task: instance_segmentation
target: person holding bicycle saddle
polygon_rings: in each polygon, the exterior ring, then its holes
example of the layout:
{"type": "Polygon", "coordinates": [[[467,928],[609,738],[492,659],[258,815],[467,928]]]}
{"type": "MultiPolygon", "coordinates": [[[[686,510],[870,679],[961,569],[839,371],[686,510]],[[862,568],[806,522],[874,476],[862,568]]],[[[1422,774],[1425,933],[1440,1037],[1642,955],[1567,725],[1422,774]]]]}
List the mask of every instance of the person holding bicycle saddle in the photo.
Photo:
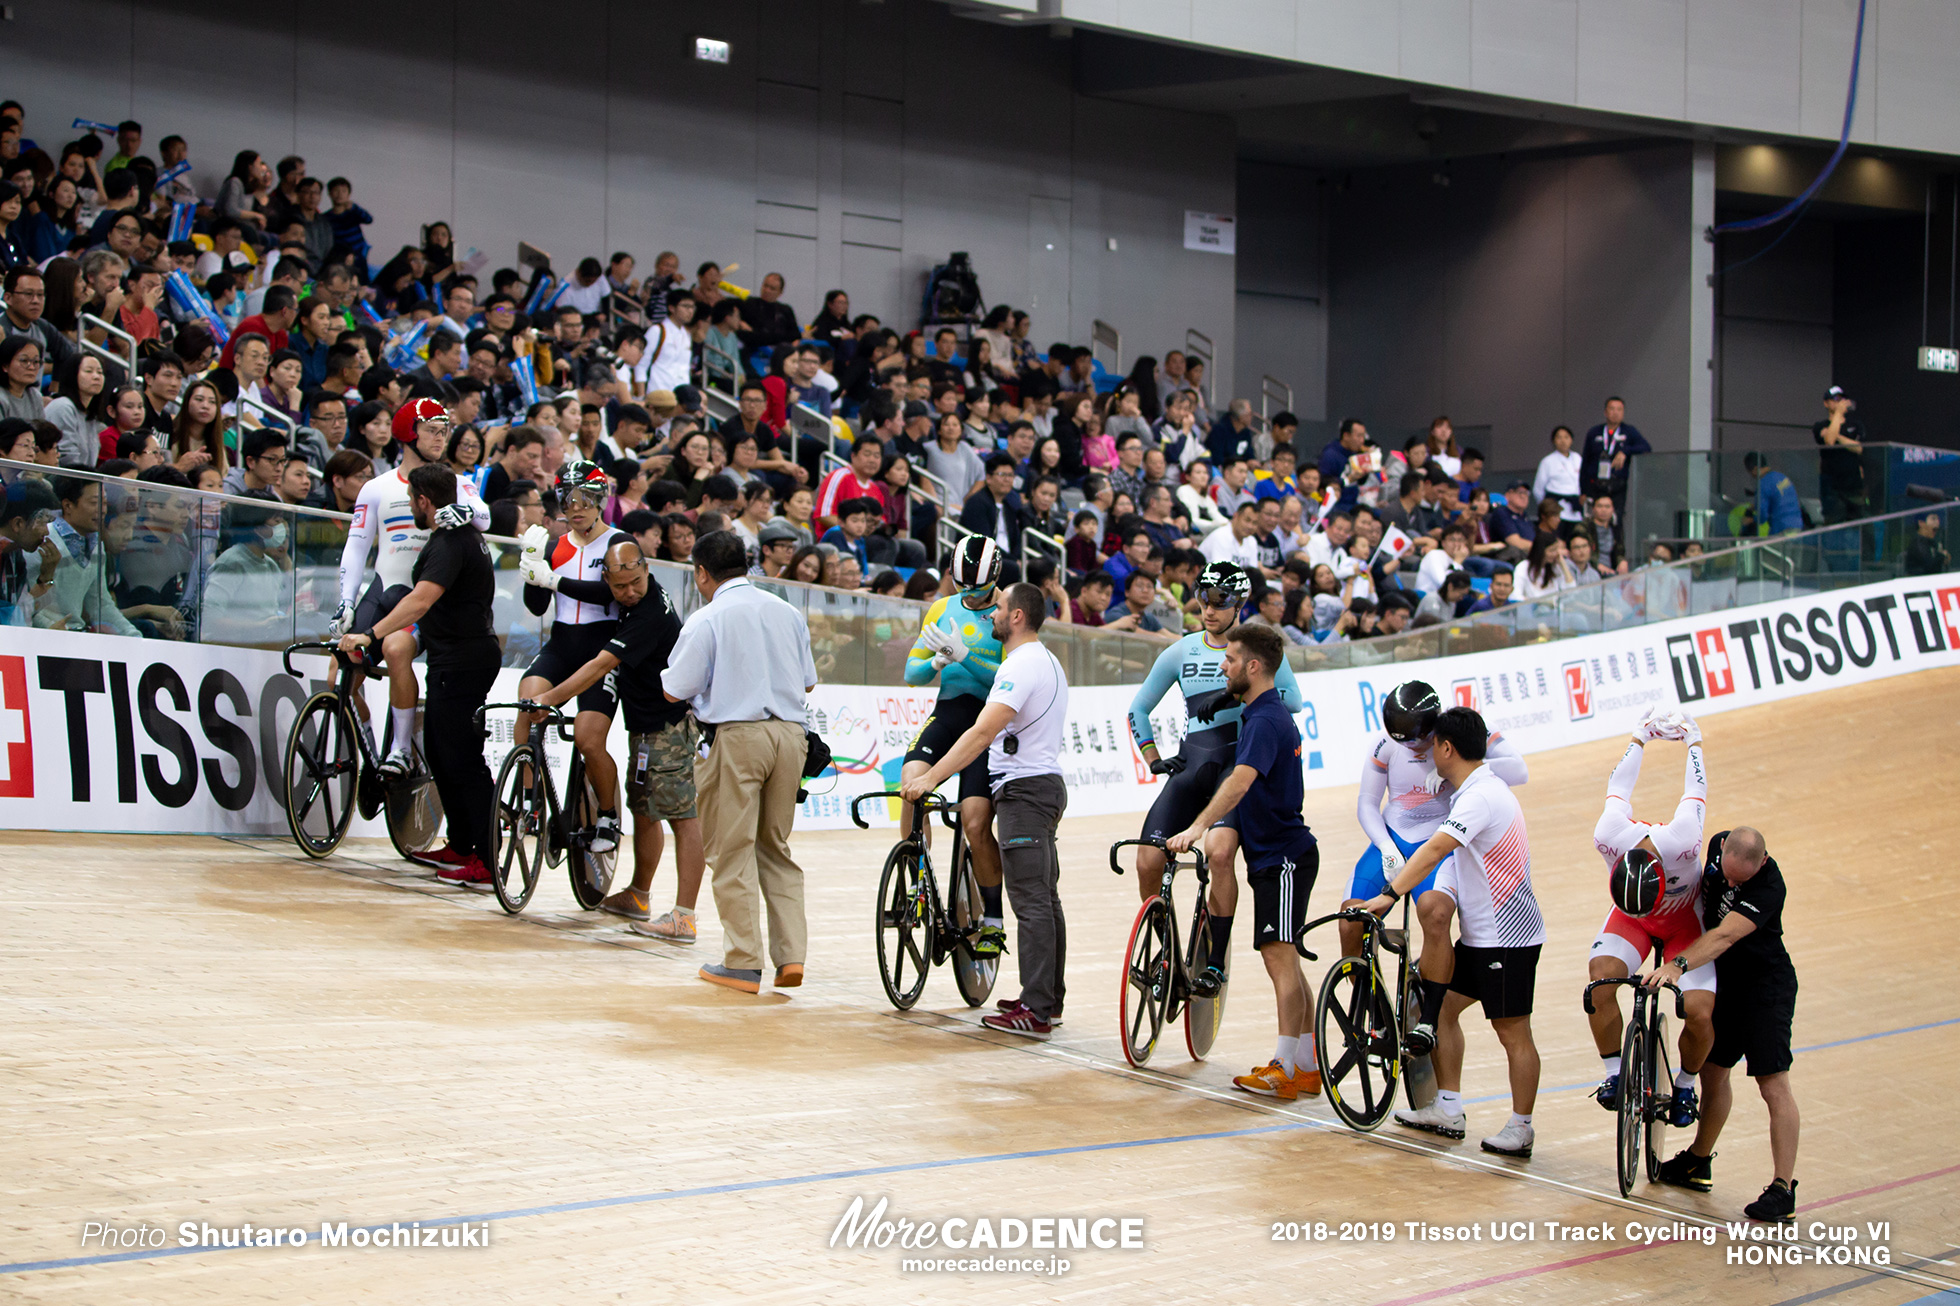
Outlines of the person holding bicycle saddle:
{"type": "MultiPolygon", "coordinates": [[[[394,438],[402,446],[399,466],[368,481],[358,495],[339,567],[340,604],[328,628],[335,640],[354,630],[371,630],[381,623],[410,591],[413,572],[433,530],[470,524],[479,532],[489,528],[489,512],[472,482],[454,472],[455,492],[436,513],[440,521],[419,525],[414,515],[409,477],[418,466],[445,467],[444,456],[451,434],[451,418],[441,403],[430,397],[404,403],[391,419],[394,438]],[[375,553],[376,578],[356,605],[371,548],[375,553]]],[[[384,775],[401,776],[413,771],[414,726],[418,689],[412,665],[418,649],[418,629],[411,623],[391,624],[391,634],[377,648],[389,675],[393,746],[379,766],[384,775]]],[[[356,707],[366,716],[365,695],[355,696],[356,707]]]]}
{"type": "MultiPolygon", "coordinates": [[[[1688,714],[1650,711],[1633,732],[1632,741],[1610,777],[1605,807],[1594,831],[1594,844],[1608,868],[1613,905],[1591,949],[1588,979],[1626,978],[1640,971],[1657,942],[1663,949],[1663,970],[1703,933],[1698,907],[1703,872],[1701,859],[1707,788],[1700,729],[1688,714]],[[1633,820],[1631,804],[1646,746],[1662,739],[1688,744],[1683,793],[1672,818],[1665,826],[1633,820]]],[[[1717,977],[1713,962],[1706,962],[1672,980],[1682,992],[1685,1021],[1679,1037],[1679,1061],[1667,1114],[1668,1123],[1680,1129],[1693,1125],[1699,1112],[1694,1084],[1712,1043],[1717,977]]],[[[1593,1095],[1607,1111],[1618,1110],[1621,1075],[1622,1024],[1616,987],[1597,992],[1589,1022],[1607,1074],[1593,1095]]]]}
{"type": "Polygon", "coordinates": [[[1713,963],[1719,982],[1714,1009],[1714,1035],[1702,1076],[1706,1095],[1695,1139],[1689,1147],[1661,1165],[1660,1182],[1706,1191],[1711,1190],[1713,1150],[1732,1108],[1730,1073],[1743,1056],[1768,1110],[1774,1179],[1757,1200],[1743,1208],[1747,1219],[1788,1224],[1794,1217],[1796,1183],[1794,1172],[1801,1118],[1789,1081],[1792,1024],[1799,983],[1782,938],[1781,918],[1787,894],[1785,882],[1759,831],[1740,826],[1711,837],[1701,878],[1700,909],[1704,932],[1675,959],[1643,978],[1643,984],[1653,988],[1673,978],[1682,988],[1691,969],[1713,963]]]}
{"type": "Polygon", "coordinates": [[[660,680],[681,630],[681,621],[669,596],[652,575],[637,540],[615,531],[604,556],[602,577],[622,615],[608,641],[589,661],[534,700],[540,706],[561,706],[602,683],[610,685],[624,710],[630,766],[626,801],[634,816],[634,871],[631,885],[601,900],[599,909],[627,919],[633,932],[675,943],[693,944],[696,940],[695,906],[706,863],[693,769],[701,736],[686,703],[667,699],[660,680]],[[677,882],[676,907],[651,923],[648,899],[664,843],[662,820],[673,830],[677,882]]]}
{"type": "MultiPolygon", "coordinates": [[[[1433,836],[1447,815],[1453,792],[1432,763],[1433,728],[1443,708],[1438,694],[1427,682],[1412,681],[1396,687],[1381,702],[1383,733],[1376,737],[1362,769],[1357,817],[1371,844],[1356,863],[1344,909],[1374,898],[1417,848],[1433,836]]],[[[1456,904],[1448,894],[1436,890],[1434,871],[1411,890],[1423,935],[1420,984],[1434,990],[1424,1012],[1438,1006],[1453,974],[1454,951],[1450,932],[1456,904]]],[[[1484,763],[1509,786],[1523,785],[1530,778],[1527,763],[1514,746],[1493,731],[1487,742],[1484,763]]],[[[1416,1058],[1429,1054],[1436,1040],[1432,1013],[1408,1032],[1407,1051],[1416,1058]]],[[[1361,942],[1361,927],[1345,921],[1338,925],[1344,956],[1357,955],[1361,942]]]]}
{"type": "MultiPolygon", "coordinates": [[[[519,566],[527,609],[538,616],[555,603],[550,637],[519,683],[519,698],[533,701],[589,663],[606,648],[619,626],[619,609],[603,574],[607,552],[616,541],[631,538],[605,524],[600,515],[612,488],[608,475],[593,462],[575,461],[565,465],[558,478],[570,530],[553,542],[542,525],[525,532],[519,566]]],[[[572,733],[600,806],[589,846],[595,854],[616,848],[621,834],[617,808],[617,771],[606,744],[617,702],[611,680],[590,681],[580,694],[572,733]]],[[[539,718],[519,712],[515,738],[524,740],[539,718]]]]}
{"type": "Polygon", "coordinates": [[[1424,1021],[1437,1031],[1433,1060],[1438,1091],[1434,1101],[1420,1110],[1397,1109],[1392,1117],[1398,1124],[1458,1141],[1465,1136],[1467,1121],[1461,1095],[1464,1042],[1460,1014],[1479,1000],[1507,1056],[1513,1113],[1503,1131],[1480,1142],[1484,1151],[1529,1160],[1533,1146],[1532,1112],[1540,1076],[1540,1061],[1530,1027],[1537,961],[1546,935],[1532,886],[1529,838],[1521,809],[1508,784],[1485,763],[1489,732],[1481,715],[1467,707],[1452,707],[1439,714],[1434,725],[1433,765],[1454,790],[1449,813],[1435,834],[1412,854],[1365,909],[1380,915],[1436,870],[1435,887],[1456,901],[1461,929],[1446,993],[1425,982],[1421,996],[1424,1021]]]}
{"type": "MultiPolygon", "coordinates": [[[[1224,665],[1230,631],[1235,627],[1252,585],[1246,572],[1234,562],[1214,562],[1201,571],[1197,583],[1202,629],[1181,638],[1159,655],[1131,703],[1127,717],[1133,737],[1152,774],[1168,778],[1145,818],[1140,837],[1163,839],[1190,827],[1234,766],[1244,707],[1229,687],[1224,665]],[[1161,757],[1149,715],[1174,684],[1186,703],[1187,729],[1176,757],[1161,757]]],[[[1209,960],[1192,984],[1199,998],[1215,996],[1223,984],[1238,887],[1229,863],[1236,837],[1221,832],[1206,842],[1211,869],[1209,960]]],[[[1292,667],[1282,658],[1269,665],[1278,704],[1290,714],[1300,710],[1303,700],[1292,667]]],[[[1155,893],[1162,877],[1163,854],[1153,847],[1137,849],[1138,888],[1145,899],[1155,893]]],[[[1228,806],[1209,827],[1222,832],[1236,830],[1236,813],[1228,806]]]]}
{"type": "Polygon", "coordinates": [[[371,626],[341,636],[338,647],[350,653],[382,644],[393,634],[414,627],[427,650],[426,731],[428,767],[442,801],[448,825],[448,847],[430,858],[448,863],[437,874],[445,882],[489,886],[492,878],[481,857],[487,852],[493,784],[474,717],[487,700],[501,664],[501,648],[494,632],[495,574],[488,547],[470,520],[456,522],[449,510],[457,505],[458,484],[454,472],[441,462],[429,462],[408,472],[413,528],[426,534],[409,573],[413,587],[371,626]]]}
{"type": "Polygon", "coordinates": [[[1275,684],[1275,670],[1286,666],[1282,637],[1272,627],[1237,625],[1228,632],[1222,663],[1226,691],[1241,706],[1231,770],[1190,825],[1165,841],[1170,852],[1180,854],[1199,843],[1212,823],[1235,810],[1255,906],[1255,943],[1276,990],[1279,1036],[1273,1061],[1233,1080],[1235,1088],[1288,1101],[1321,1091],[1306,985],[1295,943],[1305,922],[1307,899],[1318,873],[1319,846],[1301,817],[1304,797],[1300,733],[1291,708],[1284,704],[1275,684]]]}
{"type": "MultiPolygon", "coordinates": [[[[904,759],[901,781],[924,775],[975,724],[995,681],[1003,654],[994,624],[1002,559],[995,539],[969,534],[955,551],[950,571],[958,595],[940,598],[928,608],[904,669],[905,684],[922,687],[938,676],[941,693],[904,759]]],[[[976,881],[983,900],[983,922],[970,948],[977,958],[999,957],[1005,942],[1000,851],[992,830],[993,808],[988,759],[984,751],[960,772],[958,802],[976,881]]],[[[907,803],[903,827],[909,831],[917,809],[907,803]]],[[[922,833],[930,841],[929,825],[922,833]]]]}

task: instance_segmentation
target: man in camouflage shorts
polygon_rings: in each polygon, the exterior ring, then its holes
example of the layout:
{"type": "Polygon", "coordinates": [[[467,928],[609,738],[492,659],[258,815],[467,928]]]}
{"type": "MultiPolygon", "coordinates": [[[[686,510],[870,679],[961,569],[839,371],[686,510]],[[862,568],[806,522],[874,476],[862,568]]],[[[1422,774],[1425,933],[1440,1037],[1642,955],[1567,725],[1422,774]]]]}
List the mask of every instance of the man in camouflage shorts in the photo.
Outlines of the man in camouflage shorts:
{"type": "Polygon", "coordinates": [[[613,638],[585,665],[536,701],[549,706],[564,702],[602,679],[608,681],[621,707],[628,738],[625,803],[634,816],[634,871],[631,885],[603,899],[601,909],[627,919],[633,932],[674,943],[691,944],[697,939],[694,909],[706,865],[702,829],[696,807],[695,763],[701,737],[687,703],[667,700],[660,680],[682,625],[669,597],[652,576],[636,541],[622,536],[606,552],[603,575],[622,614],[613,638]],[[652,920],[648,894],[666,842],[663,821],[673,831],[677,877],[676,907],[652,920]]]}

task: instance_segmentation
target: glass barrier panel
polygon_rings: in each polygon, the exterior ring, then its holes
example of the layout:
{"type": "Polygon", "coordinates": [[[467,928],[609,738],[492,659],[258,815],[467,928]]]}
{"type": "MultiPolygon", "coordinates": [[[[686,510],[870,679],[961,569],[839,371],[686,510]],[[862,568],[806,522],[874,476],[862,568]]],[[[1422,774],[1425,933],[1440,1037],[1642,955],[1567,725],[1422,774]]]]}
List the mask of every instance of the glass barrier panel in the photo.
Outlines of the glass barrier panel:
{"type": "Polygon", "coordinates": [[[919,604],[896,599],[871,597],[862,601],[866,604],[867,660],[867,684],[896,687],[904,684],[904,671],[912,648],[919,634],[925,609],[919,604]]]}

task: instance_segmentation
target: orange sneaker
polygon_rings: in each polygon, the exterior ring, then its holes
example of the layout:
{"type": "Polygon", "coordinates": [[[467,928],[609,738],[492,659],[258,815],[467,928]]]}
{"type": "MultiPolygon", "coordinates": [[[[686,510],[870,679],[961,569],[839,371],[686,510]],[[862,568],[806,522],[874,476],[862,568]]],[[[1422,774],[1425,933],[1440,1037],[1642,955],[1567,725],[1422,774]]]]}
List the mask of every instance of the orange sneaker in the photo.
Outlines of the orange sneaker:
{"type": "Polygon", "coordinates": [[[1292,1081],[1296,1096],[1304,1097],[1319,1096],[1322,1091],[1322,1082],[1320,1073],[1315,1066],[1304,1062],[1297,1065],[1292,1081]]]}
{"type": "Polygon", "coordinates": [[[1296,1100],[1297,1094],[1294,1079],[1286,1074],[1279,1062],[1275,1060],[1246,1074],[1234,1078],[1233,1086],[1244,1091],[1285,1101],[1296,1100]]]}

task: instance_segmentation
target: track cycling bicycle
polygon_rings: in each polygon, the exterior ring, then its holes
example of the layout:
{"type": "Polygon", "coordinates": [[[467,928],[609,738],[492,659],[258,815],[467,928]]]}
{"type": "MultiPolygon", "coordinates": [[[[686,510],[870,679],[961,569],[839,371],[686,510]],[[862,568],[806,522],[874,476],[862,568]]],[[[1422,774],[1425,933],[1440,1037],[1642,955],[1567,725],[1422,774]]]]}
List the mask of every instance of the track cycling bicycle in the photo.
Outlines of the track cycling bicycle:
{"type": "MultiPolygon", "coordinates": [[[[1645,988],[1638,976],[1594,980],[1587,984],[1582,1002],[1587,1015],[1594,1013],[1593,990],[1623,984],[1634,989],[1633,1010],[1623,1033],[1616,1127],[1616,1167],[1621,1196],[1629,1196],[1642,1171],[1642,1150],[1647,1181],[1658,1182],[1674,1076],[1668,1053],[1667,1023],[1659,992],[1645,988]]],[[[1686,1022],[1683,994],[1671,981],[1660,986],[1673,992],[1676,1018],[1686,1022]]],[[[1655,948],[1658,965],[1660,948],[1655,948]]]]}
{"type": "Polygon", "coordinates": [[[488,710],[511,709],[542,716],[504,759],[495,783],[486,862],[499,903],[508,914],[520,913],[533,895],[544,866],[566,861],[574,897],[582,910],[594,910],[608,893],[617,864],[618,848],[596,853],[591,847],[601,800],[587,776],[583,754],[573,746],[564,785],[570,807],[561,804],[544,743],[547,728],[555,728],[563,741],[573,742],[573,722],[561,710],[527,701],[487,704],[474,715],[480,733],[488,710]]]}
{"type": "MultiPolygon", "coordinates": [[[[999,956],[977,956],[971,947],[983,924],[984,906],[955,802],[933,792],[915,804],[914,825],[889,852],[879,881],[875,934],[881,981],[888,998],[897,1010],[910,1010],[918,1001],[932,966],[951,963],[957,989],[968,1007],[979,1007],[991,994],[999,969],[999,956]],[[951,893],[942,901],[923,830],[935,812],[953,833],[951,893]]],[[[859,809],[867,801],[901,798],[897,790],[856,795],[851,801],[850,816],[859,829],[871,828],[859,809]]]]}
{"type": "Polygon", "coordinates": [[[1429,1057],[1407,1054],[1407,1034],[1421,1018],[1416,963],[1410,955],[1409,898],[1404,896],[1401,927],[1387,927],[1383,918],[1360,907],[1347,908],[1308,923],[1295,941],[1296,950],[1309,962],[1318,957],[1304,945],[1308,932],[1331,922],[1352,921],[1363,929],[1359,955],[1340,957],[1324,976],[1315,1007],[1316,1056],[1327,1099],[1343,1123],[1360,1132],[1372,1132],[1387,1119],[1394,1106],[1396,1089],[1401,1084],[1412,1107],[1419,1110],[1435,1098],[1435,1078],[1429,1057]],[[1393,980],[1384,974],[1379,954],[1383,948],[1396,955],[1393,980]]]}
{"type": "Polygon", "coordinates": [[[1229,982],[1229,953],[1225,978],[1217,993],[1207,996],[1196,993],[1194,982],[1204,968],[1209,951],[1208,863],[1201,848],[1190,849],[1198,889],[1187,943],[1181,946],[1175,917],[1173,889],[1177,860],[1159,837],[1119,840],[1110,849],[1110,865],[1115,874],[1125,874],[1117,852],[1127,846],[1149,846],[1165,852],[1160,890],[1142,904],[1134,920],[1127,947],[1119,1009],[1124,1053],[1130,1065],[1142,1068],[1153,1053],[1164,1025],[1183,1016],[1186,1046],[1192,1060],[1203,1060],[1214,1043],[1222,1019],[1229,982]]]}
{"type": "Polygon", "coordinates": [[[394,778],[381,772],[379,764],[393,746],[393,716],[389,714],[382,748],[377,751],[369,724],[356,705],[363,679],[385,677],[385,671],[366,658],[342,651],[335,642],[294,643],[284,650],[285,672],[304,683],[305,677],[291,665],[295,652],[314,651],[330,655],[336,663],[335,679],[304,702],[288,735],[284,759],[284,801],[289,829],[300,849],[315,859],[330,856],[344,839],[356,808],[368,820],[383,812],[391,841],[401,857],[414,862],[435,843],[444,812],[432,775],[416,752],[413,772],[394,778]]]}

